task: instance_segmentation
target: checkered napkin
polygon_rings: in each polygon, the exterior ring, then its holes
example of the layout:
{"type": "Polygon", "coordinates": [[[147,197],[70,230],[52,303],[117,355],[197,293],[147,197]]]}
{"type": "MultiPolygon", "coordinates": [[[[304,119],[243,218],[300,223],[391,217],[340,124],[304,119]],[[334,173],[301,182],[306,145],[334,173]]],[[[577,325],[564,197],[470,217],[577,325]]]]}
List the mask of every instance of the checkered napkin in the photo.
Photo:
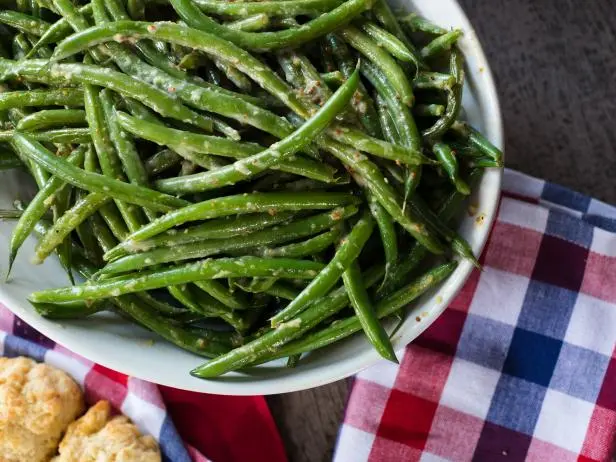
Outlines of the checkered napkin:
{"type": "Polygon", "coordinates": [[[335,453],[336,462],[387,461],[612,461],[616,431],[616,208],[555,185],[506,170],[499,215],[482,258],[483,272],[475,271],[459,295],[441,317],[405,350],[399,366],[384,361],[356,376],[335,453]]]}
{"type": "Polygon", "coordinates": [[[67,350],[36,331],[0,304],[0,355],[9,357],[26,356],[62,369],[72,376],[83,387],[88,405],[105,398],[115,409],[125,414],[145,433],[154,436],[160,444],[164,462],[205,462],[209,460],[204,453],[217,462],[237,462],[241,461],[268,462],[285,462],[286,458],[279,435],[263,397],[236,397],[201,394],[160,386],[118,373],[91,362],[67,350]],[[194,446],[184,444],[180,435],[194,446]]]}

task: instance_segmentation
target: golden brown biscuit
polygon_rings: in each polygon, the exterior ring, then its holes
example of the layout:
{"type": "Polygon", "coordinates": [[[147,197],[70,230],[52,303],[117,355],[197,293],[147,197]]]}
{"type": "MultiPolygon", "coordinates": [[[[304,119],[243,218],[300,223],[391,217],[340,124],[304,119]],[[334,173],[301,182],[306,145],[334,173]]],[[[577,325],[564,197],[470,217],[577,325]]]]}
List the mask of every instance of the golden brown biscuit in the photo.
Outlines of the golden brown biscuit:
{"type": "Polygon", "coordinates": [[[30,462],[47,461],[55,452],[62,434],[71,422],[82,413],[84,408],[82,392],[74,380],[61,370],[23,357],[13,358],[0,357],[0,462],[30,462]]]}
{"type": "Polygon", "coordinates": [[[51,462],[161,462],[161,457],[157,442],[150,436],[143,436],[136,427],[127,417],[123,416],[110,417],[111,408],[107,401],[100,401],[87,411],[85,415],[70,425],[60,445],[59,450],[60,455],[54,458],[51,462]]]}

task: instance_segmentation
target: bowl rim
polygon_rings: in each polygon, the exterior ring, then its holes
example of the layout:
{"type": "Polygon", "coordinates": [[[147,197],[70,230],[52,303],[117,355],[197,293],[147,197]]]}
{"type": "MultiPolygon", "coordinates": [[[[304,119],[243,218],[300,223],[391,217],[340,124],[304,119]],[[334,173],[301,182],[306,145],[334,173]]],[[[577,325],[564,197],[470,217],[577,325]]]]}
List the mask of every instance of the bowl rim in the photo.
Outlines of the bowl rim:
{"type": "MultiPolygon", "coordinates": [[[[296,373],[261,380],[252,375],[235,376],[231,375],[211,380],[172,377],[173,374],[162,374],[156,369],[145,370],[132,368],[120,357],[114,357],[86,342],[75,347],[75,342],[68,342],[59,330],[51,330],[33,310],[25,311],[19,307],[20,303],[0,288],[0,302],[18,316],[58,344],[63,345],[89,360],[122,373],[158,384],[192,391],[228,395],[250,395],[287,393],[321,386],[350,376],[378,362],[380,358],[368,343],[360,354],[327,367],[322,366],[296,373]]],[[[463,50],[472,50],[472,66],[479,66],[478,71],[471,74],[476,77],[478,72],[482,83],[481,90],[476,92],[478,104],[482,109],[485,135],[496,145],[502,148],[504,143],[503,125],[499,101],[492,73],[481,45],[471,24],[457,0],[397,0],[404,3],[410,3],[412,10],[438,22],[446,21],[435,17],[439,4],[448,9],[445,16],[465,33],[461,43],[463,50]]],[[[392,339],[395,350],[400,351],[437,319],[465,284],[473,269],[472,262],[462,261],[454,272],[430,297],[433,308],[421,323],[413,323],[410,315],[392,339]],[[439,298],[440,302],[434,305],[434,300],[439,298]]],[[[473,231],[473,251],[478,256],[483,249],[496,217],[500,194],[503,169],[488,169],[478,190],[488,196],[482,203],[482,212],[485,216],[484,225],[473,231]],[[489,193],[484,190],[487,180],[491,186],[489,193]]],[[[188,371],[184,371],[185,376],[189,377],[188,371]]]]}

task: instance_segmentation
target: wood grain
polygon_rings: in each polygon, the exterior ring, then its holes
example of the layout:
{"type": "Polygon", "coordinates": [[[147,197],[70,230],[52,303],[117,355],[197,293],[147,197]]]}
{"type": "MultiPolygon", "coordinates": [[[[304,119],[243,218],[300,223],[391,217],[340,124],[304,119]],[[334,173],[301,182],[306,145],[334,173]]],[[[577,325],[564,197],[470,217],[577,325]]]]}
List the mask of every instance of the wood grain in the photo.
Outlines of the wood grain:
{"type": "MultiPolygon", "coordinates": [[[[460,0],[480,37],[497,81],[506,132],[506,162],[509,167],[568,186],[612,203],[616,203],[616,11],[613,0],[460,0]]],[[[347,382],[339,382],[308,391],[269,397],[268,401],[283,436],[290,460],[294,462],[309,462],[330,460],[347,393],[347,382]]]]}

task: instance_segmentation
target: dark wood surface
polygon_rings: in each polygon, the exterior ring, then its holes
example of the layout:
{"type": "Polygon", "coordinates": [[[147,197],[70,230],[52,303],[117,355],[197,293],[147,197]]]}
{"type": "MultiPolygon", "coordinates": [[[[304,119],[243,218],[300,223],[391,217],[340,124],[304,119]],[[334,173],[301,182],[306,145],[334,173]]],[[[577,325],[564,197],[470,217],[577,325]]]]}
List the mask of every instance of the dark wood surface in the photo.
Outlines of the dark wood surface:
{"type": "MultiPolygon", "coordinates": [[[[616,204],[616,4],[611,0],[460,0],[480,37],[496,78],[503,113],[506,136],[506,162],[509,167],[568,186],[616,204]]],[[[294,462],[314,462],[330,460],[347,393],[347,383],[343,381],[307,391],[269,397],[269,403],[284,440],[290,460],[294,462]]]]}

